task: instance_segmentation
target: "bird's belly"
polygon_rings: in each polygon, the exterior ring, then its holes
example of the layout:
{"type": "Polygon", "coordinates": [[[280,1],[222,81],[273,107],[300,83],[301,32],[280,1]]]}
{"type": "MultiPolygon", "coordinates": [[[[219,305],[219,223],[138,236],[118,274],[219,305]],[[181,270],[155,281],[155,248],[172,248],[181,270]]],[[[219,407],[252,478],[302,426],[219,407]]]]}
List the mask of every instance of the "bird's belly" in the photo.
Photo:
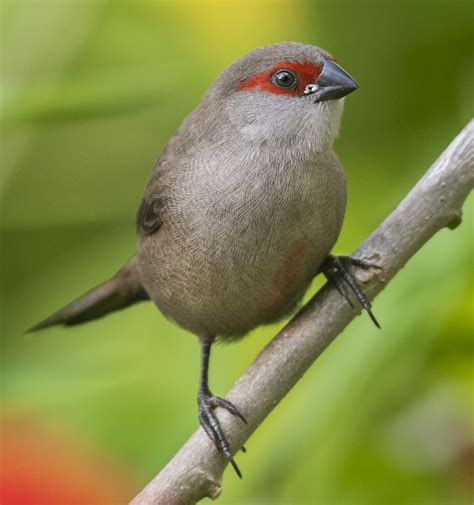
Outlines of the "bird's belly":
{"type": "Polygon", "coordinates": [[[203,336],[237,337],[257,326],[278,320],[293,310],[332,247],[337,235],[332,236],[320,227],[311,226],[311,221],[304,226],[296,226],[263,230],[257,229],[239,233],[235,230],[227,236],[218,233],[205,238],[189,236],[186,240],[172,240],[165,229],[154,236],[143,238],[139,248],[139,258],[143,282],[152,299],[164,314],[194,333],[203,336]]]}
{"type": "Polygon", "coordinates": [[[272,267],[268,273],[268,281],[262,289],[260,301],[257,306],[260,316],[270,322],[281,317],[293,308],[306,289],[308,284],[316,272],[317,265],[313,260],[317,260],[313,256],[311,249],[311,242],[306,239],[300,238],[289,244],[287,252],[272,267]]]}

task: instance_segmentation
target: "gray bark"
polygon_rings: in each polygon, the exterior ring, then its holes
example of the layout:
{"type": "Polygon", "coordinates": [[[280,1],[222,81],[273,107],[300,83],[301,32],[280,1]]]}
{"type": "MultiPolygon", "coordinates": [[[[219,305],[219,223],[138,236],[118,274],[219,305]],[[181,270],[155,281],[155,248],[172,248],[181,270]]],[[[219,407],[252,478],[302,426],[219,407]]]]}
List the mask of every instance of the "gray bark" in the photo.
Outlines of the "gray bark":
{"type": "MultiPolygon", "coordinates": [[[[364,292],[373,299],[405,264],[433,235],[444,227],[455,228],[461,221],[462,206],[474,184],[474,121],[470,121],[398,206],[356,252],[353,256],[376,262],[382,270],[357,271],[356,276],[364,292]]],[[[237,451],[301,377],[314,361],[357,315],[359,311],[352,308],[333,287],[326,285],[312,299],[261,352],[226,397],[236,405],[249,421],[247,425],[218,408],[218,416],[232,448],[237,451]]],[[[227,463],[200,427],[161,472],[132,500],[131,505],[174,505],[193,504],[205,497],[216,498],[221,494],[221,478],[227,463]]]]}

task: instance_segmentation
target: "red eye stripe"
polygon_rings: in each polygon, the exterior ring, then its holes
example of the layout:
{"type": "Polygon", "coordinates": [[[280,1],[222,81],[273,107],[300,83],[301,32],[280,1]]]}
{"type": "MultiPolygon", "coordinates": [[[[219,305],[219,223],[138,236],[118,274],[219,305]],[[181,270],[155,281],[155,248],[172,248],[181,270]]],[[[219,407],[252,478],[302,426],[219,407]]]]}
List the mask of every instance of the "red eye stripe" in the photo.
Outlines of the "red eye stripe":
{"type": "Polygon", "coordinates": [[[302,95],[307,85],[315,83],[321,71],[315,64],[307,62],[302,63],[286,62],[282,62],[275,65],[267,71],[262,73],[256,74],[239,84],[239,90],[249,91],[257,89],[270,92],[276,94],[295,96],[302,95]],[[294,72],[298,80],[297,86],[290,88],[281,88],[272,82],[272,77],[277,71],[286,69],[294,72]]]}

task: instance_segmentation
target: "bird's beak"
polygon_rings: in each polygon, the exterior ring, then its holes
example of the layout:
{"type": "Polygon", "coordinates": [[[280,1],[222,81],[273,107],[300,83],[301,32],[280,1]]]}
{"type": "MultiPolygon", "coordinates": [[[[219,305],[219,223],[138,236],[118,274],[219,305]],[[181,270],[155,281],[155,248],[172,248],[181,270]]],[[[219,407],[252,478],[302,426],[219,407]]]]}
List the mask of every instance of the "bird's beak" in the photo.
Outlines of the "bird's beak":
{"type": "Polygon", "coordinates": [[[357,82],[340,66],[332,60],[326,59],[324,63],[322,71],[317,80],[311,94],[314,94],[314,103],[341,98],[356,90],[359,86],[357,82]]]}

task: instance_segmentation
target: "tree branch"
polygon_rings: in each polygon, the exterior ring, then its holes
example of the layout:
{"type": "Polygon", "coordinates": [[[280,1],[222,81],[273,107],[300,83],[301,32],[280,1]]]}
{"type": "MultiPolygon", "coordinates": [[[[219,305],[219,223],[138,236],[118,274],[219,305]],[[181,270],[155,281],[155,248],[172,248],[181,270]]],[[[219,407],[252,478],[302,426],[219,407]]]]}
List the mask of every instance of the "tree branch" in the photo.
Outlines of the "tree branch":
{"type": "MultiPolygon", "coordinates": [[[[377,262],[382,269],[355,272],[367,296],[374,298],[414,254],[438,231],[445,227],[454,228],[460,223],[462,206],[474,184],[474,121],[471,121],[460,133],[399,205],[357,251],[354,256],[377,262]]],[[[243,425],[240,420],[218,408],[218,415],[232,448],[238,450],[279,402],[296,383],[314,361],[358,314],[333,287],[326,285],[312,299],[261,352],[245,373],[234,385],[227,398],[237,405],[248,421],[248,425],[243,425]]],[[[200,427],[161,472],[132,500],[131,505],[174,505],[193,504],[205,497],[216,498],[221,494],[221,478],[227,463],[200,427]]]]}

